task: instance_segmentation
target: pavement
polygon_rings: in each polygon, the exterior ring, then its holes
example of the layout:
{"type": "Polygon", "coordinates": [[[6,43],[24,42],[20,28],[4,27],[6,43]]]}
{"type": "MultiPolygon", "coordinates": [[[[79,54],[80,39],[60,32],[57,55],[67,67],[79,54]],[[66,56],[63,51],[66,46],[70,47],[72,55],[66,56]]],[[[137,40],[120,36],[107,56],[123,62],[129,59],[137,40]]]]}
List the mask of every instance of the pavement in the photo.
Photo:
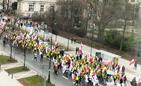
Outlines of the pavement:
{"type": "Polygon", "coordinates": [[[38,74],[36,73],[38,72],[32,71],[34,70],[30,70],[28,71],[20,72],[13,75],[14,78],[16,79],[20,79],[30,77],[38,74]]]}
{"type": "Polygon", "coordinates": [[[1,71],[0,74],[0,86],[24,86],[15,79],[10,77],[7,72],[3,71],[1,71]]]}
{"type": "Polygon", "coordinates": [[[18,67],[22,66],[23,64],[16,62],[17,63],[12,63],[1,65],[1,69],[8,69],[18,67]]]}
{"type": "MultiPolygon", "coordinates": [[[[49,70],[48,71],[49,67],[49,63],[48,59],[44,59],[43,63],[42,61],[41,63],[38,58],[38,61],[32,60],[33,54],[32,52],[27,52],[26,57],[26,63],[25,63],[28,68],[37,72],[37,75],[41,75],[42,76],[46,79],[47,79],[49,70]]],[[[62,73],[61,73],[57,76],[54,74],[53,69],[52,67],[51,70],[51,81],[54,85],[55,83],[55,86],[66,86],[67,83],[67,86],[73,86],[73,81],[69,80],[65,77],[64,77],[62,73]]],[[[20,49],[14,48],[13,47],[13,51],[12,53],[14,59],[15,57],[16,61],[17,59],[19,63],[23,63],[24,57],[23,53],[20,49]]],[[[9,45],[6,45],[6,46],[3,50],[2,42],[0,40],[0,51],[2,48],[4,53],[6,54],[4,55],[10,55],[10,49],[9,45]]]]}

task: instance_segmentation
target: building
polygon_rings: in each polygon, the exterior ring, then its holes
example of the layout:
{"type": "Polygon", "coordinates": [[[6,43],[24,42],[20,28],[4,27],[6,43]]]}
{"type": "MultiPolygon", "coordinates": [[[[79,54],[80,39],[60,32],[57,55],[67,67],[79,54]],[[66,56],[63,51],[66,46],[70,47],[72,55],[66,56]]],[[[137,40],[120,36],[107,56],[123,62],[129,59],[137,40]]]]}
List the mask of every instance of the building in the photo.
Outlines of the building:
{"type": "Polygon", "coordinates": [[[3,8],[4,6],[5,11],[7,9],[10,9],[13,3],[18,1],[16,0],[0,0],[0,4],[3,8]]]}
{"type": "Polygon", "coordinates": [[[37,12],[42,13],[48,10],[48,9],[51,5],[55,5],[57,0],[18,0],[17,13],[23,16],[32,16],[33,13],[37,12]]]}
{"type": "Polygon", "coordinates": [[[140,0],[129,0],[129,3],[134,4],[138,4],[140,0]]]}

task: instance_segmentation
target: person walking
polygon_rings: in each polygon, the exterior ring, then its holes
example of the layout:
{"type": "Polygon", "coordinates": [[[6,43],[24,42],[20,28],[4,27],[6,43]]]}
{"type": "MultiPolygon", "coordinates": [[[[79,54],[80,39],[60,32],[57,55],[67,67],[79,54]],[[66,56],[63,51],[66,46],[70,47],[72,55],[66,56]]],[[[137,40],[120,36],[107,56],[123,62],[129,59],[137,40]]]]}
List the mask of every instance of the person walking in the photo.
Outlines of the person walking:
{"type": "Polygon", "coordinates": [[[3,47],[5,47],[6,42],[6,38],[4,36],[3,41],[3,47]]]}
{"type": "Polygon", "coordinates": [[[79,80],[78,74],[75,79],[75,85],[78,86],[79,80]]]}
{"type": "Polygon", "coordinates": [[[137,61],[135,61],[134,66],[135,70],[137,70],[137,61]]]}
{"type": "Polygon", "coordinates": [[[37,62],[37,55],[38,57],[37,52],[35,49],[34,54],[33,60],[36,60],[37,62]]]}
{"type": "Polygon", "coordinates": [[[125,66],[122,66],[122,67],[121,71],[124,76],[125,73],[125,66]]]}
{"type": "Polygon", "coordinates": [[[40,62],[43,62],[43,54],[41,52],[40,58],[40,62]]]}

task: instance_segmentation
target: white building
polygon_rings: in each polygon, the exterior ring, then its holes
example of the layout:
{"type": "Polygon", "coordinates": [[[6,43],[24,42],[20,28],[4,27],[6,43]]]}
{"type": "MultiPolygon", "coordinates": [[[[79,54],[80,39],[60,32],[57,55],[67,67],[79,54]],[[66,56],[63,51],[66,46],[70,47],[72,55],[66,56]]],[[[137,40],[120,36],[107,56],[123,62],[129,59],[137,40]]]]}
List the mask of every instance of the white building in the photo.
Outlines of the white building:
{"type": "Polygon", "coordinates": [[[38,12],[42,13],[46,11],[51,5],[55,5],[57,0],[18,0],[18,2],[17,13],[22,15],[23,16],[31,16],[34,12],[38,12]]]}

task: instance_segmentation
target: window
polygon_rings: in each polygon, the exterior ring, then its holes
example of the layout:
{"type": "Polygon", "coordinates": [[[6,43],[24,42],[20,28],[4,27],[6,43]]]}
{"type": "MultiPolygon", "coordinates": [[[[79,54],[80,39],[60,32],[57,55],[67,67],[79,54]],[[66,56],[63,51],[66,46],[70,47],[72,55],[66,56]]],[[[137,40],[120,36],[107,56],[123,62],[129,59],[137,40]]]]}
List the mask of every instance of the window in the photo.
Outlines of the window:
{"type": "Polygon", "coordinates": [[[34,4],[32,3],[33,4],[29,4],[29,10],[27,11],[33,12],[34,10],[34,4]]]}
{"type": "Polygon", "coordinates": [[[135,2],[135,0],[131,0],[131,2],[135,2]]]}
{"type": "Polygon", "coordinates": [[[44,5],[40,5],[40,11],[43,12],[44,10],[44,5]]]}

